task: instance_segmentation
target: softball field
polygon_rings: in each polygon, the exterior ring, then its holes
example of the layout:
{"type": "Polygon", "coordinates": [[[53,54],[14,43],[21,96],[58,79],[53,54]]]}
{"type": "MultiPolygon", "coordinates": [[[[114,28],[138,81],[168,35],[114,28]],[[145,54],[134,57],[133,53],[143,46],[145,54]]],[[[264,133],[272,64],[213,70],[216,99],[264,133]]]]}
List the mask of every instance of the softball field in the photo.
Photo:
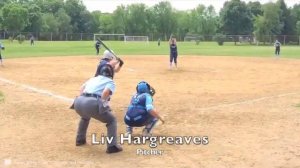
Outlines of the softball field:
{"type": "MultiPolygon", "coordinates": [[[[125,56],[121,58],[126,62],[120,73],[116,74],[115,79],[117,90],[111,101],[111,106],[118,120],[118,133],[125,133],[125,126],[123,121],[124,113],[137,84],[141,80],[146,80],[155,88],[154,105],[167,122],[163,125],[158,125],[154,131],[155,136],[207,136],[210,144],[204,145],[173,145],[163,144],[154,149],[162,151],[162,155],[141,155],[136,153],[138,149],[150,150],[149,145],[123,145],[124,152],[109,155],[105,153],[106,145],[91,145],[91,133],[106,133],[105,124],[92,119],[88,131],[87,145],[80,147],[75,147],[75,138],[79,116],[69,108],[72,99],[79,94],[79,88],[83,82],[94,75],[99,57],[85,56],[69,57],[23,58],[5,60],[5,66],[0,68],[0,87],[5,97],[4,102],[0,103],[0,167],[88,167],[159,167],[202,168],[289,167],[300,167],[300,72],[300,59],[287,59],[244,57],[215,57],[179,56],[179,69],[168,69],[168,56],[125,56]]],[[[133,130],[137,134],[141,133],[142,128],[133,130]]]]}

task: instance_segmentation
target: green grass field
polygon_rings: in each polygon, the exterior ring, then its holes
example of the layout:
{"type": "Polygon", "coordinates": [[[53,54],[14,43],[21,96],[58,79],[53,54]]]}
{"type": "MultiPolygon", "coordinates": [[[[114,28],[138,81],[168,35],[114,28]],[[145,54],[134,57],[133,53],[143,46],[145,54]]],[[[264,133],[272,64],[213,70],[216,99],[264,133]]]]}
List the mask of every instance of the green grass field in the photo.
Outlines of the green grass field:
{"type": "MultiPolygon", "coordinates": [[[[2,55],[6,58],[33,57],[58,56],[90,55],[91,56],[95,55],[94,41],[36,41],[34,46],[30,46],[29,41],[25,41],[23,44],[19,44],[16,40],[12,43],[8,41],[2,41],[6,48],[5,51],[2,51],[2,55]]],[[[264,57],[274,57],[274,46],[237,45],[236,47],[233,43],[226,43],[222,46],[218,46],[216,42],[202,42],[198,45],[195,44],[195,42],[179,42],[177,43],[179,55],[188,55],[211,56],[241,56],[264,57]]],[[[157,46],[157,42],[126,42],[128,43],[117,41],[107,41],[106,44],[119,55],[169,55],[169,47],[167,42],[162,42],[160,47],[157,46]]],[[[281,51],[281,56],[288,58],[300,58],[300,46],[282,46],[281,51]]],[[[105,50],[102,48],[100,52],[101,53],[105,50]]]]}

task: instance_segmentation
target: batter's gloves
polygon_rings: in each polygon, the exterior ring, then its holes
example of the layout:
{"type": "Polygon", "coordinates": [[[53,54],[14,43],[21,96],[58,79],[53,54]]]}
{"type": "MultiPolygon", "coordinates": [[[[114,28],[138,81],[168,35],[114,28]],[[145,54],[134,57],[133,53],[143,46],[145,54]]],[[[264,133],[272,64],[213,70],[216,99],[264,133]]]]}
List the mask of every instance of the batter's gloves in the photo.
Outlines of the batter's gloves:
{"type": "Polygon", "coordinates": [[[122,59],[118,58],[117,59],[119,62],[120,67],[122,67],[124,63],[124,61],[122,59]]]}

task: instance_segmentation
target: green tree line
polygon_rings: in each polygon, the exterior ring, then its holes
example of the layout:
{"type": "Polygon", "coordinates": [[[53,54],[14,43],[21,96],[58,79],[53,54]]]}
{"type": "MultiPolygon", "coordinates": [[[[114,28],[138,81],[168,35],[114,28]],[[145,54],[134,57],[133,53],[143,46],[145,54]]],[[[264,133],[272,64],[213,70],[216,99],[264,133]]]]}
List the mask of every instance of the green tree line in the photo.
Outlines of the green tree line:
{"type": "Polygon", "coordinates": [[[259,1],[246,3],[240,0],[234,0],[226,1],[218,14],[213,6],[198,5],[193,10],[179,11],[174,9],[169,1],[165,1],[161,2],[151,7],[149,7],[142,3],[137,3],[125,6],[123,5],[119,6],[111,13],[104,13],[100,11],[89,12],[81,0],[0,0],[0,30],[10,32],[49,32],[56,33],[60,32],[75,33],[111,33],[131,35],[154,35],[163,39],[168,39],[168,36],[172,33],[179,37],[183,37],[187,35],[195,35],[212,36],[218,33],[226,35],[255,35],[260,41],[267,35],[300,35],[300,3],[296,4],[292,7],[288,8],[284,0],[279,0],[275,3],[269,2],[262,5],[259,1]]]}

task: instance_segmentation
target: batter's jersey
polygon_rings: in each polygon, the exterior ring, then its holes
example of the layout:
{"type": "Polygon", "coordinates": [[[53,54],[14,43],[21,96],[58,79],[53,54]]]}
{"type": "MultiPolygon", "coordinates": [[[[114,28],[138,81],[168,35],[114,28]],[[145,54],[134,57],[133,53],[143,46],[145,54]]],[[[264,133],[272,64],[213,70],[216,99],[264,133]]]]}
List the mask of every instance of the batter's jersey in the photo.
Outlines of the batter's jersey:
{"type": "Polygon", "coordinates": [[[95,77],[99,75],[100,75],[100,71],[103,65],[107,64],[109,61],[108,60],[104,58],[103,60],[102,58],[97,67],[97,69],[95,75],[95,77]]]}

